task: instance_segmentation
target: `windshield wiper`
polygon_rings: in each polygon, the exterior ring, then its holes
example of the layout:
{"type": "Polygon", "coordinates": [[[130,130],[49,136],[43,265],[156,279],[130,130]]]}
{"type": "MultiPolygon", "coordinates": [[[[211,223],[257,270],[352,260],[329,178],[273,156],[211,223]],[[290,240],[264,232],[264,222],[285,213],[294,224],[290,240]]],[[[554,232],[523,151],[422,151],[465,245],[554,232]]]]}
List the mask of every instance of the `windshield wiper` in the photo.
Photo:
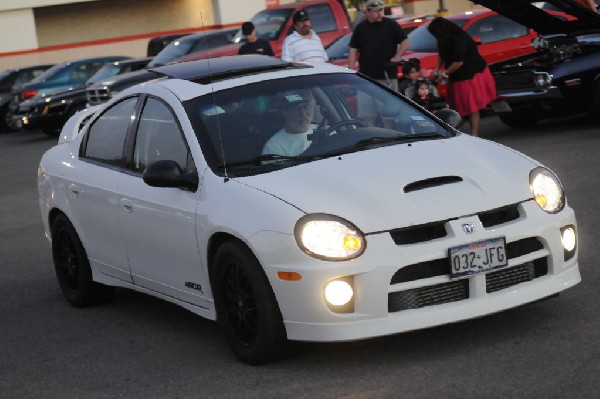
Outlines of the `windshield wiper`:
{"type": "Polygon", "coordinates": [[[312,160],[318,158],[314,156],[292,156],[273,154],[263,154],[251,159],[232,162],[227,162],[219,164],[219,167],[243,166],[248,165],[263,165],[276,164],[276,162],[270,162],[273,161],[296,161],[303,162],[312,160]]]}
{"type": "Polygon", "coordinates": [[[411,142],[419,140],[427,139],[442,138],[446,138],[447,136],[441,133],[435,132],[430,132],[432,133],[415,134],[396,136],[386,137],[382,137],[378,136],[365,139],[359,141],[350,147],[361,147],[376,144],[395,142],[411,142]]]}

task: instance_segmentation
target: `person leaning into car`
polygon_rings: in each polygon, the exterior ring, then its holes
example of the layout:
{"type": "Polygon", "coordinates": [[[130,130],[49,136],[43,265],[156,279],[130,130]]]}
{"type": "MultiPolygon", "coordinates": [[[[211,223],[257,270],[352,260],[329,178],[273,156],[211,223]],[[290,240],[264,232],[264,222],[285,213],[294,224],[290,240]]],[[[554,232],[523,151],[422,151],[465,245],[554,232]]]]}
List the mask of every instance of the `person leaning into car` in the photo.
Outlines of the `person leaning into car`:
{"type": "Polygon", "coordinates": [[[398,23],[390,19],[383,17],[383,0],[368,0],[365,5],[365,13],[367,18],[358,24],[354,30],[350,42],[348,67],[353,70],[360,54],[359,71],[365,75],[397,90],[398,86],[397,73],[397,67],[386,67],[386,63],[399,61],[402,55],[408,50],[409,42],[405,33],[398,23]]]}
{"type": "Polygon", "coordinates": [[[448,80],[446,98],[450,107],[455,110],[464,118],[468,117],[471,125],[471,135],[478,136],[480,123],[480,111],[496,98],[496,91],[495,82],[485,60],[479,53],[476,42],[461,27],[442,17],[436,17],[427,27],[429,33],[436,38],[439,55],[436,68],[431,74],[440,80],[448,80]],[[440,71],[441,65],[445,65],[445,71],[440,71]]]}
{"type": "Polygon", "coordinates": [[[274,53],[270,44],[268,41],[257,37],[256,29],[253,23],[249,21],[243,23],[241,28],[242,32],[246,39],[246,43],[245,43],[239,48],[238,55],[253,54],[257,54],[270,56],[274,56],[274,53]]]}

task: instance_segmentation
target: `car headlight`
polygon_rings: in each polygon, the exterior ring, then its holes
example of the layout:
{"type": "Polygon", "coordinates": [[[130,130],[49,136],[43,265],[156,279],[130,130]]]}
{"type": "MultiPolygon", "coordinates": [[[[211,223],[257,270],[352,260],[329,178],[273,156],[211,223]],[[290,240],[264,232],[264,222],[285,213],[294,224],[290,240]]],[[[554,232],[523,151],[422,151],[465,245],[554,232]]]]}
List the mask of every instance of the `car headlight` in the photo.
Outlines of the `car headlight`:
{"type": "Polygon", "coordinates": [[[550,86],[552,82],[552,76],[545,72],[539,72],[535,74],[535,81],[537,85],[537,86],[541,87],[550,86]]]}
{"type": "Polygon", "coordinates": [[[355,226],[349,222],[343,219],[332,215],[324,214],[313,214],[304,216],[297,221],[295,228],[295,234],[296,240],[300,248],[306,253],[311,256],[319,259],[335,261],[347,260],[358,257],[364,252],[366,245],[364,234],[355,226]]]}
{"type": "Polygon", "coordinates": [[[543,167],[538,167],[530,172],[530,186],[536,202],[543,210],[549,213],[555,213],[559,212],[564,208],[565,202],[565,197],[563,188],[556,175],[549,170],[543,167]]]}

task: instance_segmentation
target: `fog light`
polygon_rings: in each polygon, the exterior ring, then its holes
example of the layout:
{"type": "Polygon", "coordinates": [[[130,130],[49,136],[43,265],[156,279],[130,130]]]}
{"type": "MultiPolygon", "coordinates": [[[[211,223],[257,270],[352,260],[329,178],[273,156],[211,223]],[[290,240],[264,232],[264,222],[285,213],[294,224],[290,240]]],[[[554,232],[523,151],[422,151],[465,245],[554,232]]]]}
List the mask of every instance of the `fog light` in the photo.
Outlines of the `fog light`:
{"type": "Polygon", "coordinates": [[[353,296],[353,288],[348,282],[340,280],[334,280],[326,284],[325,290],[325,298],[330,305],[337,306],[343,306],[349,303],[353,296]]]}
{"type": "Polygon", "coordinates": [[[576,245],[576,235],[573,227],[572,226],[568,226],[562,230],[562,234],[561,238],[563,247],[567,252],[570,252],[574,250],[576,245]]]}

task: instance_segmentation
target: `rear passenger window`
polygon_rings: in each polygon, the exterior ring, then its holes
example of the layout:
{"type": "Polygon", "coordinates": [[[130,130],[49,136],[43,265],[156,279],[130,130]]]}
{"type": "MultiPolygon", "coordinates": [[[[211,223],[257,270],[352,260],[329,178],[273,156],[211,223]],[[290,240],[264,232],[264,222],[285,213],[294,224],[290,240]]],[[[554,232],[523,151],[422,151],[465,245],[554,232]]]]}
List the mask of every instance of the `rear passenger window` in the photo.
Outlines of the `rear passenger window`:
{"type": "Polygon", "coordinates": [[[317,33],[329,32],[337,30],[336,20],[335,19],[332,11],[329,5],[325,4],[321,4],[313,6],[307,7],[306,6],[305,10],[309,16],[312,25],[312,29],[317,33]]]}
{"type": "Polygon", "coordinates": [[[123,154],[125,139],[129,126],[133,119],[135,112],[135,106],[137,102],[137,97],[130,98],[118,103],[105,112],[93,123],[88,132],[82,157],[115,166],[120,166],[123,154]]]}

